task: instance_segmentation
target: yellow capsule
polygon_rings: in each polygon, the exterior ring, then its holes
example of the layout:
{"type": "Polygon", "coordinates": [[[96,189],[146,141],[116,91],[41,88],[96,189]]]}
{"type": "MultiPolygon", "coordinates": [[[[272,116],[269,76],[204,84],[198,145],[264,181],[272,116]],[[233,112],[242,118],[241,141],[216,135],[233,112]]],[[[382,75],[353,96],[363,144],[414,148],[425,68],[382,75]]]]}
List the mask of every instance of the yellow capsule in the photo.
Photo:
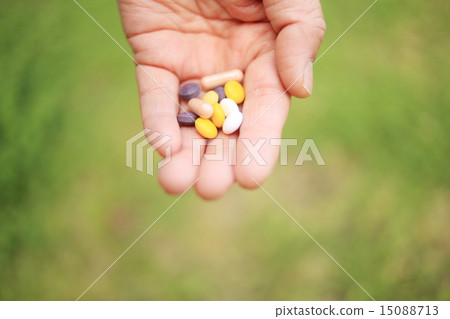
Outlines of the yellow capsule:
{"type": "Polygon", "coordinates": [[[215,91],[209,91],[204,95],[203,100],[204,101],[210,104],[218,103],[219,96],[218,95],[215,91]]]}
{"type": "Polygon", "coordinates": [[[211,115],[211,120],[213,123],[217,128],[221,128],[222,127],[225,120],[225,115],[223,109],[221,105],[217,103],[214,103],[213,106],[214,111],[212,117],[211,115]]]}
{"type": "Polygon", "coordinates": [[[244,101],[245,95],[244,89],[240,83],[236,81],[229,81],[225,84],[224,88],[226,97],[232,100],[238,104],[242,103],[244,101]]]}
{"type": "Polygon", "coordinates": [[[199,118],[195,121],[195,126],[200,135],[206,138],[211,139],[216,137],[218,132],[216,126],[209,119],[199,118]]]}

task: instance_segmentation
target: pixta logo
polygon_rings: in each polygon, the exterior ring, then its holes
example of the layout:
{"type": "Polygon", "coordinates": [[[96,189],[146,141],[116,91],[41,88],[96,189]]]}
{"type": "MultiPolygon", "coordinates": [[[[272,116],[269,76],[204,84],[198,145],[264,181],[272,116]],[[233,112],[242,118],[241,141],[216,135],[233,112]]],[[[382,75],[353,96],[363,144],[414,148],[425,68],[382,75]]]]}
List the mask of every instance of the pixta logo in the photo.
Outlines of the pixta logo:
{"type": "MultiPolygon", "coordinates": [[[[269,139],[263,138],[253,141],[246,139],[239,139],[246,152],[246,156],[238,163],[237,158],[237,139],[214,139],[214,152],[209,152],[205,153],[205,147],[209,146],[209,141],[203,138],[192,138],[192,166],[199,166],[203,160],[210,161],[225,161],[231,166],[239,165],[246,166],[253,162],[260,166],[267,166],[268,164],[260,151],[265,147],[276,147],[280,150],[279,163],[282,167],[288,165],[288,154],[289,146],[295,146],[299,145],[298,139],[289,139],[273,138],[269,139]]],[[[126,166],[144,172],[149,175],[154,175],[154,168],[155,164],[154,153],[156,149],[165,148],[166,157],[158,162],[156,166],[158,170],[171,161],[171,147],[166,145],[172,138],[159,132],[144,129],[126,141],[126,166]]],[[[326,165],[318,148],[313,139],[305,139],[297,156],[294,165],[301,166],[306,162],[314,162],[320,166],[326,165]]]]}
{"type": "MultiPolygon", "coordinates": [[[[279,163],[282,167],[288,165],[288,146],[299,146],[298,139],[293,139],[271,138],[270,139],[262,138],[253,142],[248,139],[242,138],[240,140],[247,154],[238,165],[247,166],[253,162],[260,166],[267,166],[268,164],[261,153],[262,147],[278,147],[280,151],[279,163]]],[[[203,153],[204,147],[208,145],[208,141],[204,139],[193,139],[192,144],[192,165],[201,165],[202,160],[213,161],[225,161],[230,165],[237,165],[237,156],[236,152],[237,144],[237,139],[216,139],[214,143],[214,152],[203,153]]],[[[324,160],[320,152],[313,139],[305,139],[299,152],[296,157],[295,166],[301,166],[307,161],[315,162],[318,166],[322,166],[326,165],[324,160]]]]}
{"type": "MultiPolygon", "coordinates": [[[[166,136],[159,132],[153,132],[149,129],[146,128],[126,141],[126,166],[131,168],[135,165],[135,169],[141,172],[144,172],[144,161],[146,168],[146,174],[150,175],[154,175],[154,154],[155,150],[165,146],[164,145],[171,140],[171,136],[166,136]]],[[[158,170],[169,162],[171,158],[171,147],[166,146],[165,152],[167,157],[157,163],[158,170]]]]}

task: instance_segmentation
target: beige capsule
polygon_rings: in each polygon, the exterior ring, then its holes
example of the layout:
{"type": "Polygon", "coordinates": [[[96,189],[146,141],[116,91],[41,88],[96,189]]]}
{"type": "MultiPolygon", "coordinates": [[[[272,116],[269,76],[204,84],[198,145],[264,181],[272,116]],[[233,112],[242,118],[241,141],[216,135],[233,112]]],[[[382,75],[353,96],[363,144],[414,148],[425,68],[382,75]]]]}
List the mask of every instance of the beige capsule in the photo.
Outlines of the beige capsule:
{"type": "Polygon", "coordinates": [[[232,70],[203,77],[201,80],[201,86],[202,86],[204,90],[209,90],[222,86],[227,82],[229,81],[233,81],[242,82],[244,76],[242,71],[238,69],[233,69],[235,70],[232,70]]]}
{"type": "Polygon", "coordinates": [[[207,118],[211,117],[214,111],[214,109],[212,105],[198,98],[194,98],[189,100],[188,105],[191,111],[203,118],[207,118]]]}

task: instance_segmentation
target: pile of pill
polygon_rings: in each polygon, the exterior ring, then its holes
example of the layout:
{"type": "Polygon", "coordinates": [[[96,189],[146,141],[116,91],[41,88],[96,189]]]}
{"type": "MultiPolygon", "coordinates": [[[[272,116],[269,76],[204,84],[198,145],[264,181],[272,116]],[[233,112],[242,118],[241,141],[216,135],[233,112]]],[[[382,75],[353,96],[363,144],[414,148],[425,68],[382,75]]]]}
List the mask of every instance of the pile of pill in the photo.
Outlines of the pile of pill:
{"type": "Polygon", "coordinates": [[[243,116],[239,109],[239,104],[243,103],[245,96],[244,89],[240,83],[243,79],[243,75],[242,71],[237,69],[217,74],[204,77],[200,80],[201,87],[199,84],[191,82],[180,87],[179,94],[182,100],[188,101],[189,112],[179,114],[177,118],[178,122],[181,126],[195,126],[199,134],[205,138],[211,139],[217,136],[219,127],[226,134],[231,134],[239,129],[243,120],[243,116]],[[207,91],[200,100],[199,96],[202,90],[207,91]]]}

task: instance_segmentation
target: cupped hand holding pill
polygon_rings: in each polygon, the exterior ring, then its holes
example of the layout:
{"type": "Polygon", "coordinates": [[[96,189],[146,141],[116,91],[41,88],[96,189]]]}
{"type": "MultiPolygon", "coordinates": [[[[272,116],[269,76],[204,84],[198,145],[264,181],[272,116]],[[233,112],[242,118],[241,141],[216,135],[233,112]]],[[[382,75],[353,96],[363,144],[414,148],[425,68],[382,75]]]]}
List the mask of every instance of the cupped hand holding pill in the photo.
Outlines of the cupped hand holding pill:
{"type": "MultiPolygon", "coordinates": [[[[135,53],[135,59],[142,67],[137,68],[137,79],[140,96],[141,111],[144,127],[173,138],[158,151],[165,157],[168,145],[171,150],[171,161],[159,171],[159,182],[167,192],[174,194],[184,192],[196,179],[195,188],[200,197],[211,199],[222,196],[235,181],[246,188],[255,188],[269,176],[277,159],[279,148],[267,142],[258,150],[267,165],[261,165],[252,160],[247,166],[241,163],[250,153],[243,140],[254,145],[259,139],[280,138],[290,105],[290,94],[302,98],[310,95],[312,90],[312,65],[324,35],[325,25],[319,0],[159,0],[118,0],[125,33],[135,53]],[[245,96],[241,117],[235,114],[227,124],[228,115],[216,113],[218,109],[214,102],[212,109],[206,107],[200,98],[196,105],[208,114],[190,121],[188,115],[180,116],[189,126],[180,126],[177,118],[180,113],[190,111],[186,102],[181,103],[184,110],[180,110],[180,88],[183,84],[191,82],[200,84],[201,78],[229,70],[242,70],[245,75],[243,81],[245,96]],[[201,128],[210,136],[217,134],[204,149],[205,154],[217,154],[216,147],[225,147],[225,153],[236,152],[236,165],[230,165],[227,156],[220,160],[209,161],[203,158],[200,166],[193,163],[192,139],[201,137],[194,125],[197,120],[201,128]],[[242,121],[239,130],[229,135],[225,134],[238,120],[242,121]],[[237,143],[227,143],[231,139],[235,139],[237,143]],[[282,95],[287,88],[289,94],[282,95]],[[236,148],[228,151],[228,147],[236,148]]],[[[221,101],[228,90],[237,84],[232,83],[223,89],[214,86],[208,89],[216,92],[221,101]]],[[[193,85],[185,90],[186,98],[199,94],[193,85]]],[[[210,93],[207,99],[215,99],[215,95],[210,93]]]]}

